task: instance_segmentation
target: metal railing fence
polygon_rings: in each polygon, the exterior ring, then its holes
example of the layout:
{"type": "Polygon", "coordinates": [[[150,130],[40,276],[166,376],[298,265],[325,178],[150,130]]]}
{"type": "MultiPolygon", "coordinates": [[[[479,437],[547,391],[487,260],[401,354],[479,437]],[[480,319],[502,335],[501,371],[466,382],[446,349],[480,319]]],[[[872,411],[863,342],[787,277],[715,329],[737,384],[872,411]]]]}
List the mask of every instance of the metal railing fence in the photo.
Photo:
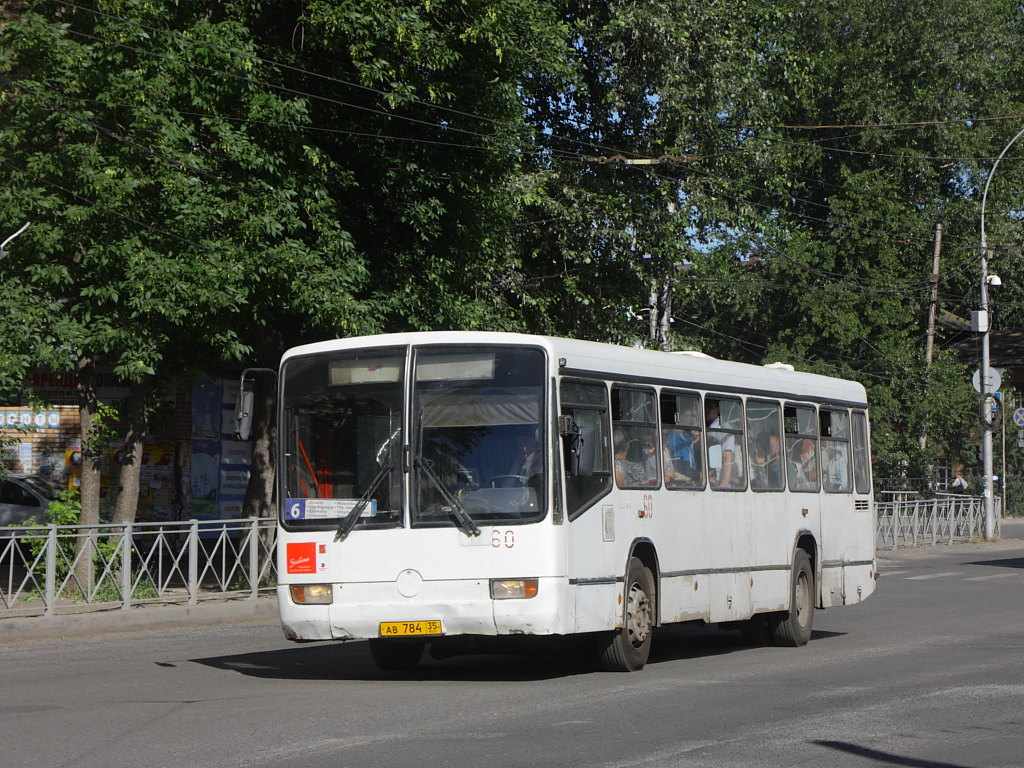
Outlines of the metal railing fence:
{"type": "MultiPolygon", "coordinates": [[[[275,518],[251,518],[242,520],[112,524],[89,526],[41,526],[0,528],[0,616],[47,616],[89,610],[91,606],[127,609],[139,603],[196,603],[202,600],[229,597],[255,598],[262,592],[272,592],[276,586],[275,518]]],[[[883,548],[945,544],[975,539],[984,533],[984,513],[982,497],[939,493],[933,498],[912,498],[876,503],[876,547],[883,548]]],[[[1001,498],[995,497],[997,533],[1001,514],[1001,498]]]]}
{"type": "MultiPolygon", "coordinates": [[[[984,535],[984,511],[983,498],[978,496],[938,493],[932,498],[905,498],[875,504],[876,512],[876,547],[896,549],[901,546],[933,545],[969,541],[984,535]]],[[[994,500],[997,535],[1000,529],[1001,507],[1001,498],[997,496],[994,500]]]]}
{"type": "Polygon", "coordinates": [[[260,592],[272,591],[276,587],[275,518],[251,518],[225,521],[197,521],[62,526],[0,527],[0,616],[44,616],[88,610],[92,606],[128,608],[141,603],[196,603],[204,599],[231,597],[256,598],[260,592]]]}

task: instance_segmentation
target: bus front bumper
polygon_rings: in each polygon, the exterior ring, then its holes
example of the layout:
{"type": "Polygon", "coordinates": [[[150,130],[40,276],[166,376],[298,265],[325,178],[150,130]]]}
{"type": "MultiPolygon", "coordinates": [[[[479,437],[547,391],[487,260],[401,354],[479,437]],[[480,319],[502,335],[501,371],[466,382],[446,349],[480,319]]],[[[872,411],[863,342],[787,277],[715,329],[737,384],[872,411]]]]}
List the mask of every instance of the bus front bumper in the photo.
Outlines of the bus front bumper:
{"type": "Polygon", "coordinates": [[[495,599],[491,597],[489,579],[427,582],[418,594],[409,597],[398,594],[394,582],[364,583],[347,583],[333,586],[333,602],[328,605],[301,605],[293,602],[288,585],[278,585],[278,597],[282,624],[286,637],[296,641],[416,636],[429,640],[433,637],[457,635],[540,635],[567,634],[573,631],[567,583],[564,578],[540,578],[536,596],[527,598],[495,599]]]}

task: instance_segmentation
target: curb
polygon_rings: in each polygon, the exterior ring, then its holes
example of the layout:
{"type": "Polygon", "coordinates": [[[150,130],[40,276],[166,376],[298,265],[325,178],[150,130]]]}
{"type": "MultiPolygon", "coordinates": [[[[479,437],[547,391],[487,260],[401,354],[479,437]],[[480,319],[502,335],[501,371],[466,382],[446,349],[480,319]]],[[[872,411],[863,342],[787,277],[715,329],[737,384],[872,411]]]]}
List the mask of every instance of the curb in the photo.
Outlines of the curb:
{"type": "Polygon", "coordinates": [[[83,613],[44,616],[0,618],[0,645],[28,642],[49,642],[73,639],[77,640],[143,633],[155,633],[222,626],[273,626],[279,623],[277,600],[276,595],[254,599],[212,600],[190,605],[145,604],[123,609],[119,606],[83,613]]]}

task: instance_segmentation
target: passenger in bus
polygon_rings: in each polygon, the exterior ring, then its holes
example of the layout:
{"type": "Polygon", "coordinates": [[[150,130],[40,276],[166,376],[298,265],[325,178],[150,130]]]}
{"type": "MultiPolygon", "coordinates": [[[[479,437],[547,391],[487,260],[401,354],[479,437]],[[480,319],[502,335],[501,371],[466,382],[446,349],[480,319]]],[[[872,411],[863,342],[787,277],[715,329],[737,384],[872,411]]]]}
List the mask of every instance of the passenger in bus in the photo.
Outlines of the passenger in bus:
{"type": "Polygon", "coordinates": [[[652,476],[647,465],[640,440],[624,435],[619,435],[616,440],[615,447],[615,472],[616,482],[619,487],[645,487],[657,485],[657,474],[652,476]]]}
{"type": "Polygon", "coordinates": [[[513,459],[505,475],[502,483],[502,487],[515,487],[525,485],[530,478],[538,475],[541,471],[542,457],[539,442],[533,429],[529,429],[518,432],[515,437],[515,446],[513,459]]]}
{"type": "Polygon", "coordinates": [[[811,438],[800,438],[794,445],[790,458],[791,481],[794,488],[810,489],[817,488],[818,482],[817,467],[815,453],[815,441],[811,438]]]}
{"type": "Polygon", "coordinates": [[[657,450],[656,437],[652,430],[645,430],[641,441],[644,465],[644,471],[646,480],[645,485],[657,484],[657,479],[659,474],[658,463],[658,454],[657,450]]]}
{"type": "Polygon", "coordinates": [[[670,486],[701,486],[700,451],[700,431],[694,430],[668,429],[665,435],[665,471],[666,483],[670,486]]]}
{"type": "Polygon", "coordinates": [[[762,432],[751,439],[749,447],[750,482],[752,489],[763,489],[769,487],[767,472],[767,433],[762,432]]]}
{"type": "Polygon", "coordinates": [[[713,488],[729,488],[734,481],[735,445],[735,435],[728,433],[715,432],[723,427],[720,418],[720,410],[718,401],[707,397],[704,402],[705,414],[705,421],[708,432],[709,455],[715,456],[718,460],[709,464],[709,482],[713,488]],[[713,453],[712,448],[716,449],[713,453]]]}
{"type": "Polygon", "coordinates": [[[782,473],[781,454],[778,435],[774,432],[764,431],[757,435],[751,444],[751,486],[760,489],[779,489],[782,485],[782,473]]]}
{"type": "Polygon", "coordinates": [[[838,491],[848,490],[850,486],[849,481],[849,469],[847,451],[845,445],[832,445],[825,451],[826,467],[826,483],[827,490],[838,491]]]}

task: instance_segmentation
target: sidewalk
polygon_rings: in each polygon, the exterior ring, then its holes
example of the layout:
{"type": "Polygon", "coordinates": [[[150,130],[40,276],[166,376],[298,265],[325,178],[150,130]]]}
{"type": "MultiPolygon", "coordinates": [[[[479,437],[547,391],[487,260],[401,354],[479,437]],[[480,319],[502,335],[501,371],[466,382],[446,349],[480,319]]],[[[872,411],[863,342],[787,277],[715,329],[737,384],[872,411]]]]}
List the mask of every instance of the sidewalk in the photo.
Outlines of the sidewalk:
{"type": "Polygon", "coordinates": [[[254,599],[219,599],[204,601],[193,605],[143,604],[124,609],[117,607],[95,610],[85,613],[65,614],[46,617],[24,617],[0,618],[0,647],[16,643],[47,642],[55,640],[97,638],[106,636],[181,630],[200,627],[229,626],[277,625],[279,621],[276,595],[254,599]]]}
{"type": "Polygon", "coordinates": [[[1024,539],[1024,517],[1008,517],[1001,520],[1001,531],[1003,539],[1024,539]]]}

